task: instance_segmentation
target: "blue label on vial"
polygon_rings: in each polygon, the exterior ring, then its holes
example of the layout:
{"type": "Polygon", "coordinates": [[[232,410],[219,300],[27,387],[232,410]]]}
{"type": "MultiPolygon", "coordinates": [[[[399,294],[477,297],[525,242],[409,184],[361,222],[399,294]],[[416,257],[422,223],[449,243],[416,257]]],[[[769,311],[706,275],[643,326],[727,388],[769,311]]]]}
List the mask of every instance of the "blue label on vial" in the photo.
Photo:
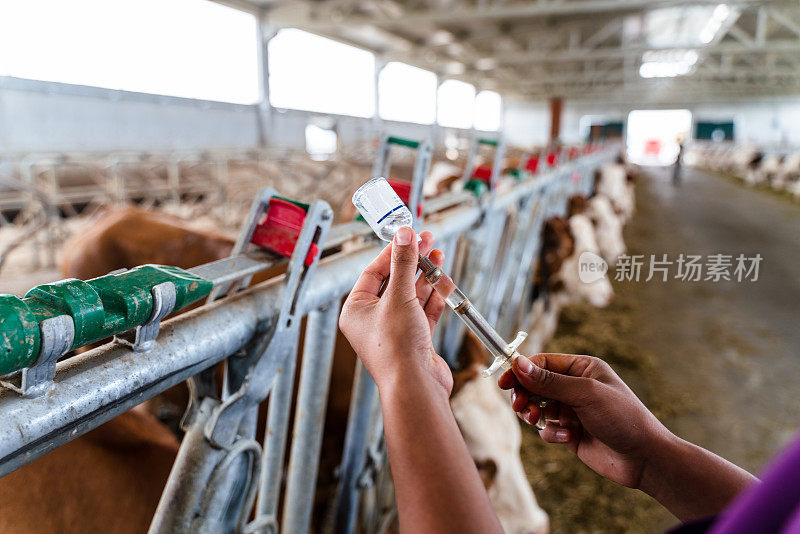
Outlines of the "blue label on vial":
{"type": "Polygon", "coordinates": [[[380,218],[377,222],[379,224],[390,215],[399,209],[401,209],[405,207],[405,206],[406,205],[402,204],[392,209],[380,218]]]}

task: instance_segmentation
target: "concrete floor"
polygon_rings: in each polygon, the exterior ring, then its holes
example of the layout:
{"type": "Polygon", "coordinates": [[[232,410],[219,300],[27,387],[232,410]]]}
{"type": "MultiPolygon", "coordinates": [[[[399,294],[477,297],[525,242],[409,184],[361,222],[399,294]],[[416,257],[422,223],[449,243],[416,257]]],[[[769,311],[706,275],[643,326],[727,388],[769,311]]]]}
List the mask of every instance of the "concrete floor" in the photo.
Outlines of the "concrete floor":
{"type": "Polygon", "coordinates": [[[717,253],[752,256],[758,253],[763,257],[757,282],[686,282],[678,280],[633,283],[645,318],[637,340],[655,354],[670,385],[689,398],[692,407],[666,422],[676,433],[715,452],[754,472],[799,431],[800,419],[800,206],[764,191],[754,191],[730,179],[686,168],[682,184],[673,186],[668,169],[645,169],[643,178],[637,186],[638,214],[626,234],[630,254],[666,254],[674,261],[680,253],[708,255],[717,253]]]}

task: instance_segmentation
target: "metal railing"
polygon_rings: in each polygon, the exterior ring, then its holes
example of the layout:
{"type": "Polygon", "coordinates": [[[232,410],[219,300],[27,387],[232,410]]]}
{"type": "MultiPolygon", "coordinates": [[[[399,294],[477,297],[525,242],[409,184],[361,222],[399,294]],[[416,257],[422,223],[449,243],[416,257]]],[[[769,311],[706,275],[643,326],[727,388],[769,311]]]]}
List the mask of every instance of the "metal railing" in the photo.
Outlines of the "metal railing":
{"type": "MultiPolygon", "coordinates": [[[[368,167],[371,162],[366,160],[359,145],[324,162],[312,162],[305,153],[268,150],[223,150],[156,152],[65,153],[0,154],[0,230],[13,229],[20,237],[0,251],[0,261],[23,241],[31,247],[31,264],[34,268],[55,266],[57,248],[68,236],[62,221],[67,218],[93,214],[101,206],[134,203],[144,207],[158,206],[185,217],[211,216],[219,228],[227,229],[231,221],[239,221],[246,212],[252,198],[265,183],[282,189],[303,184],[328,183],[328,193],[337,187],[345,191],[348,185],[330,179],[334,172],[353,164],[368,167]]],[[[291,195],[294,191],[282,191],[291,195]]]]}
{"type": "MultiPolygon", "coordinates": [[[[186,435],[151,528],[151,532],[195,531],[208,532],[277,532],[306,532],[310,524],[320,451],[320,442],[340,303],[362,271],[381,249],[364,223],[346,223],[324,231],[325,203],[314,203],[321,249],[332,252],[310,271],[299,267],[298,259],[312,238],[305,227],[286,274],[164,322],[153,349],[133,354],[129,346],[112,342],[57,363],[54,385],[46,395],[26,399],[7,388],[0,393],[0,477],[183,381],[192,378],[195,392],[208,392],[209,368],[228,358],[227,396],[194,395],[186,435]],[[287,458],[287,439],[301,320],[307,317],[292,439],[287,458]],[[255,406],[269,395],[268,430],[263,447],[255,439],[255,406]],[[359,249],[335,252],[342,243],[360,236],[367,239],[359,249]],[[282,476],[287,460],[285,487],[282,491],[282,476]]],[[[446,269],[505,334],[515,329],[530,295],[542,221],[551,216],[564,214],[569,195],[591,191],[594,170],[617,156],[618,147],[608,147],[519,182],[503,192],[491,192],[478,198],[468,193],[454,193],[426,202],[423,229],[431,231],[447,257],[446,269]]],[[[332,522],[327,527],[337,532],[376,531],[385,521],[382,505],[391,489],[382,444],[382,427],[374,383],[359,362],[356,369],[332,522]],[[372,491],[369,508],[360,507],[361,500],[372,491]]],[[[434,346],[452,365],[464,332],[460,322],[447,313],[436,332],[434,346]]]]}

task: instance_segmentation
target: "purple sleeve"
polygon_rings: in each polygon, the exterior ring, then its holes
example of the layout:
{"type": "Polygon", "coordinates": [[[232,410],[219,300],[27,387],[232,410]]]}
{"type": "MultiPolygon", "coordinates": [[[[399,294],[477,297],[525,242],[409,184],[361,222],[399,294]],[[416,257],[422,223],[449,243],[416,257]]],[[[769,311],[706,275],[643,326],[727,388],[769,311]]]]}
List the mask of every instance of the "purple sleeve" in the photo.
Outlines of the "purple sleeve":
{"type": "Polygon", "coordinates": [[[769,467],[765,472],[761,483],[753,485],[742,493],[719,517],[710,530],[711,534],[748,534],[758,532],[769,532],[800,533],[800,435],[769,467]]]}

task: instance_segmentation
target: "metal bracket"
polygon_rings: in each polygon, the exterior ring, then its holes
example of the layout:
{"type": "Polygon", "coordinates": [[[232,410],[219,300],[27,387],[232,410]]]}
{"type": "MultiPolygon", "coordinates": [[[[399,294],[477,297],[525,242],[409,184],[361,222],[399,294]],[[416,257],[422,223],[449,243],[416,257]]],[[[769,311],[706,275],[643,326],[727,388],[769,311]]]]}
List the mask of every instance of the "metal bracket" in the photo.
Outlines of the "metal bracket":
{"type": "MultiPolygon", "coordinates": [[[[273,188],[265,188],[259,191],[259,192],[251,205],[250,209],[231,252],[231,258],[243,254],[248,250],[253,235],[261,217],[268,209],[270,199],[279,193],[273,188]]],[[[214,287],[209,295],[207,302],[211,302],[227,294],[232,290],[237,291],[247,286],[250,282],[252,275],[248,275],[239,279],[219,284],[214,287]]]]}
{"type": "Polygon", "coordinates": [[[205,436],[213,446],[223,448],[230,446],[235,440],[241,423],[247,411],[265,399],[268,394],[278,370],[290,353],[299,332],[300,322],[297,306],[318,263],[318,258],[309,266],[305,266],[305,259],[312,245],[323,242],[333,218],[332,210],[324,201],[316,201],[310,205],[301,233],[289,263],[285,279],[285,289],[279,314],[269,330],[249,346],[245,357],[229,361],[226,390],[231,392],[212,413],[205,425],[205,436]]]}
{"type": "Polygon", "coordinates": [[[114,341],[131,347],[134,352],[148,352],[154,347],[160,328],[160,322],[174,310],[177,295],[175,285],[171,282],[164,282],[154,286],[151,290],[153,298],[153,309],[150,317],[147,322],[135,328],[134,338],[133,342],[127,340],[120,335],[114,336],[114,341]]]}
{"type": "Polygon", "coordinates": [[[0,381],[2,385],[11,389],[26,398],[38,397],[46,393],[52,388],[58,359],[69,351],[74,341],[75,333],[73,318],[68,315],[61,315],[43,320],[40,324],[41,340],[40,355],[33,365],[23,369],[15,376],[19,376],[19,384],[9,381],[0,381]]]}
{"type": "Polygon", "coordinates": [[[433,149],[432,142],[428,139],[417,141],[398,138],[388,135],[381,135],[377,156],[372,171],[373,177],[380,176],[389,179],[391,166],[391,151],[393,145],[402,146],[415,151],[416,155],[413,170],[410,196],[408,200],[408,207],[414,217],[414,228],[417,232],[421,223],[421,218],[417,217],[418,207],[422,201],[422,191],[424,183],[430,172],[433,149]]]}

